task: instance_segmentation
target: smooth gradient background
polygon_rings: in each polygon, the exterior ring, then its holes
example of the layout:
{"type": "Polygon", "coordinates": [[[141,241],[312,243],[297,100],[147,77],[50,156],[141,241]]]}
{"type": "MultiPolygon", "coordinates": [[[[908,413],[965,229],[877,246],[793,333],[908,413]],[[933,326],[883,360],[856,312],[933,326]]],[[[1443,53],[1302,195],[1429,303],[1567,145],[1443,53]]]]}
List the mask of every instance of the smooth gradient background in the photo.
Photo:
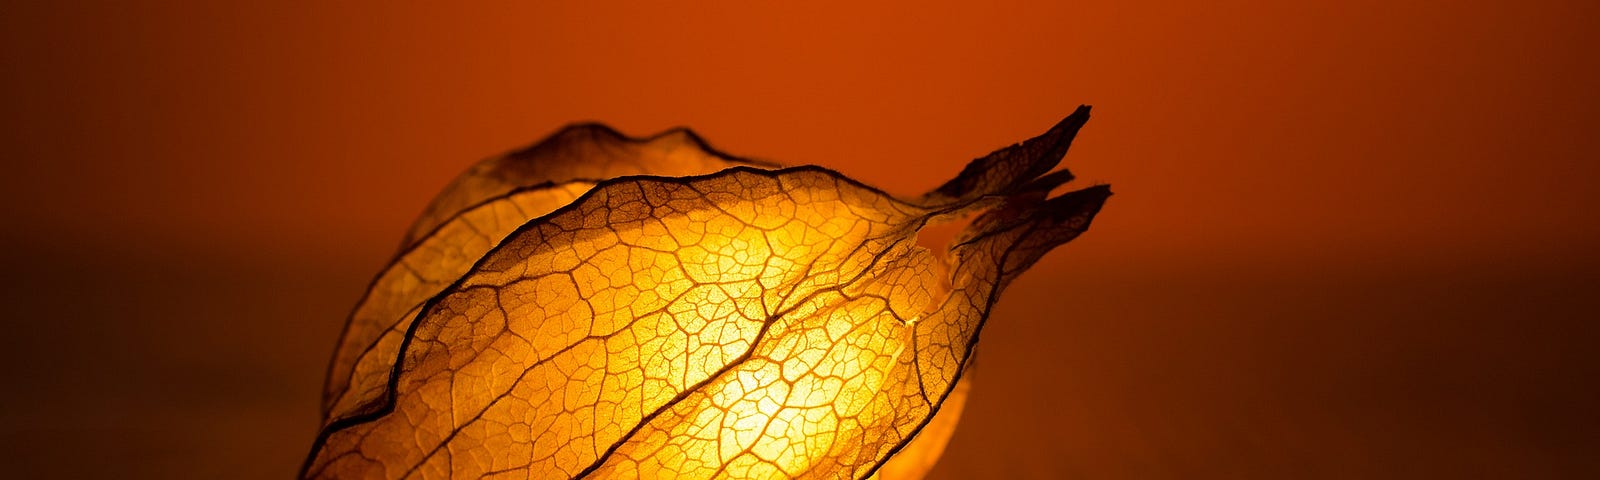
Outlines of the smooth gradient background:
{"type": "Polygon", "coordinates": [[[1089,234],[1047,257],[1008,292],[984,334],[974,394],[937,478],[1600,478],[1599,215],[1600,133],[1600,3],[1589,1],[1098,1],[1010,3],[546,2],[426,6],[416,2],[59,2],[6,6],[0,16],[3,100],[0,248],[5,335],[0,335],[0,462],[9,478],[289,478],[314,435],[321,376],[346,312],[395,247],[405,226],[440,187],[476,160],[527,144],[572,121],[601,120],[635,136],[690,125],[722,150],[795,164],[818,163],[900,192],[920,192],[954,175],[967,160],[1041,132],[1082,102],[1095,112],[1066,161],[1084,183],[1109,182],[1117,192],[1089,234]]]}

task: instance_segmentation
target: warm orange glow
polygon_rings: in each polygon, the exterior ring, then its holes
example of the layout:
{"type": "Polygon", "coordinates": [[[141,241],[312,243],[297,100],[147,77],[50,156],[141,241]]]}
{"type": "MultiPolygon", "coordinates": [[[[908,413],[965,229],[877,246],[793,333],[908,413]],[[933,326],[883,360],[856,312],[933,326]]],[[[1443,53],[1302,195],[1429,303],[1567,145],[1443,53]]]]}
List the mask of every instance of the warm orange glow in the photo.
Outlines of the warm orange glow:
{"type": "Polygon", "coordinates": [[[352,314],[329,370],[324,397],[324,424],[372,409],[383,391],[406,329],[424,302],[461,276],[486,252],[516,228],[577,199],[602,179],[628,175],[653,174],[678,176],[709,173],[736,165],[755,165],[747,161],[714,155],[702,147],[702,142],[687,131],[672,131],[644,141],[630,142],[608,128],[592,125],[573,126],[533,147],[482,162],[446,188],[408,232],[399,254],[378,276],[352,314]]]}
{"type": "Polygon", "coordinates": [[[309,478],[475,478],[505,474],[519,478],[920,478],[939,456],[959,416],[967,388],[956,386],[972,357],[976,337],[1001,289],[1045,253],[1083,232],[1110,192],[1104,185],[1047,198],[1072,175],[1052,170],[1089,114],[1085,107],[1043,135],[976,160],[954,180],[920,198],[897,198],[819,167],[775,168],[717,154],[685,132],[632,141],[600,127],[573,127],[526,151],[487,161],[450,185],[426,212],[393,265],[381,273],[351,319],[330,371],[324,427],[303,475],[309,478]],[[924,226],[977,214],[942,258],[916,242],[924,226]]]}

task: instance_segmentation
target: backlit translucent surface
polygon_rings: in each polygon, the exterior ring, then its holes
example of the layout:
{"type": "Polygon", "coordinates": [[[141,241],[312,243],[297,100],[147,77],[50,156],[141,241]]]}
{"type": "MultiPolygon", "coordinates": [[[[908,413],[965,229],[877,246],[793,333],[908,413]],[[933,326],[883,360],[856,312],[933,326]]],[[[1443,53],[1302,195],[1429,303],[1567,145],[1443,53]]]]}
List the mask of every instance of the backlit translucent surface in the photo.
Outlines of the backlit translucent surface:
{"type": "MultiPolygon", "coordinates": [[[[317,478],[862,478],[881,471],[883,478],[917,478],[931,466],[952,430],[965,390],[956,388],[999,290],[1046,252],[1083,232],[1110,192],[1101,185],[1049,198],[1072,175],[1052,170],[1089,114],[1085,107],[1039,137],[980,158],[949,183],[919,198],[899,199],[823,168],[751,166],[710,151],[691,136],[672,142],[678,155],[656,155],[648,162],[625,163],[672,134],[645,141],[593,135],[553,150],[582,152],[576,156],[547,155],[537,174],[507,175],[510,163],[495,159],[449,186],[421,221],[431,224],[378,279],[357,311],[335,358],[330,382],[327,418],[303,476],[317,478]],[[917,233],[929,224],[976,215],[943,258],[918,245],[917,233]],[[568,161],[617,162],[650,167],[617,174],[630,175],[665,169],[670,175],[591,178],[560,165],[568,161]],[[586,191],[568,206],[563,199],[586,191]],[[943,404],[953,412],[936,418],[943,404]]],[[[528,151],[572,138],[569,130],[528,151]]]]}

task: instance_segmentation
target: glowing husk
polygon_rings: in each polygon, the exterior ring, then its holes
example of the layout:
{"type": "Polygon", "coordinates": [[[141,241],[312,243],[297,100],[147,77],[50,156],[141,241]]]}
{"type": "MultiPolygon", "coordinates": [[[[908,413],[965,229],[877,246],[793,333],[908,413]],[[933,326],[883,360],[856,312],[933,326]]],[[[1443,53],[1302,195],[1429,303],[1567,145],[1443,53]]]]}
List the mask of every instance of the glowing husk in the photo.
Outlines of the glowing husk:
{"type": "MultiPolygon", "coordinates": [[[[574,203],[525,222],[418,309],[385,309],[394,321],[353,322],[345,338],[396,338],[396,346],[347,353],[352,343],[342,342],[332,373],[349,373],[349,389],[330,383],[327,419],[302,475],[309,478],[471,478],[499,474],[521,477],[860,478],[880,472],[884,478],[919,477],[937,456],[956,420],[933,414],[943,405],[957,415],[964,390],[954,389],[999,290],[1047,251],[1083,232],[1110,192],[1102,186],[1047,198],[1070,174],[1049,174],[1088,115],[1084,107],[1042,136],[976,160],[956,179],[922,197],[902,201],[821,167],[739,168],[693,177],[623,177],[605,180],[574,203]],[[951,248],[949,266],[915,243],[917,232],[928,224],[982,211],[951,248]]],[[[447,226],[531,179],[571,181],[570,166],[543,165],[517,170],[501,166],[477,168],[451,187],[419,222],[447,226]],[[505,182],[514,171],[544,172],[505,182]]],[[[579,145],[577,159],[634,148],[619,158],[639,155],[639,142],[619,138],[579,145]]],[[[369,292],[403,306],[431,288],[377,291],[369,292]]],[[[703,154],[686,157],[738,162],[693,142],[703,154]]],[[[425,234],[407,244],[424,245],[435,239],[425,234]]]]}

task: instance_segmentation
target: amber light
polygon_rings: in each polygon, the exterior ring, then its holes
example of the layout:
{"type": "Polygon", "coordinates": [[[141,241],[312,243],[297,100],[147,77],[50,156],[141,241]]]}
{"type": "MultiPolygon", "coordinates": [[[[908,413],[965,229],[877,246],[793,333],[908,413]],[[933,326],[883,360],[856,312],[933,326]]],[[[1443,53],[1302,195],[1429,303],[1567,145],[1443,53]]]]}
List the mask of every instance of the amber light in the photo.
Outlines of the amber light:
{"type": "Polygon", "coordinates": [[[898,198],[829,170],[810,166],[784,168],[718,153],[687,130],[634,140],[595,124],[570,127],[530,148],[481,163],[444,189],[409,232],[393,262],[377,276],[353,313],[335,353],[325,390],[323,427],[301,474],[306,478],[919,478],[934,464],[954,429],[971,380],[968,375],[979,332],[1004,286],[1051,249],[1082,234],[1111,192],[1102,185],[1050,197],[1072,174],[1054,168],[1089,115],[1084,106],[1042,135],[975,160],[955,178],[918,198],[898,198]],[[941,256],[918,244],[918,233],[929,225],[970,218],[941,256]]]}

